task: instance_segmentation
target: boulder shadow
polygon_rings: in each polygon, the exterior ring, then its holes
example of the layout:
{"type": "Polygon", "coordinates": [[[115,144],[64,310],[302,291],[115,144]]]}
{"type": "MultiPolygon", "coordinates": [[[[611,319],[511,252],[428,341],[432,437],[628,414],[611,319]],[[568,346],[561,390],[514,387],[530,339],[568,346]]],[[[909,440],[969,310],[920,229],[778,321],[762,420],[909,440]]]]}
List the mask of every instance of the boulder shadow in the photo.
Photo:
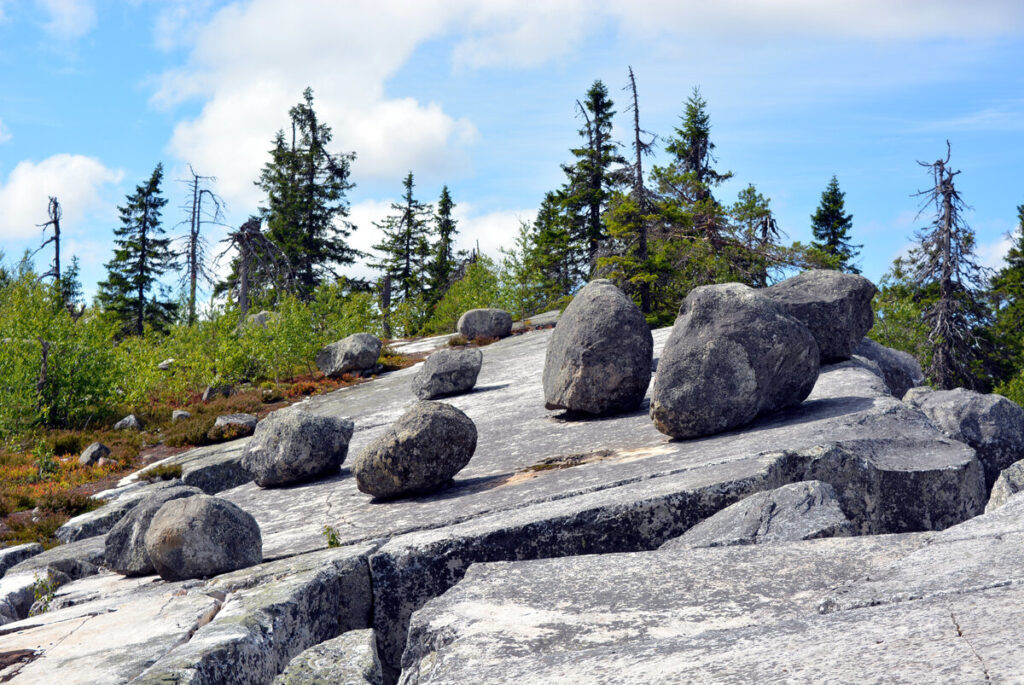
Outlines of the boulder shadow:
{"type": "Polygon", "coordinates": [[[569,410],[563,410],[559,413],[547,416],[548,420],[558,423],[581,423],[596,422],[636,417],[649,414],[650,408],[650,399],[646,396],[643,401],[635,408],[628,411],[612,412],[600,415],[596,415],[584,412],[569,410]]]}

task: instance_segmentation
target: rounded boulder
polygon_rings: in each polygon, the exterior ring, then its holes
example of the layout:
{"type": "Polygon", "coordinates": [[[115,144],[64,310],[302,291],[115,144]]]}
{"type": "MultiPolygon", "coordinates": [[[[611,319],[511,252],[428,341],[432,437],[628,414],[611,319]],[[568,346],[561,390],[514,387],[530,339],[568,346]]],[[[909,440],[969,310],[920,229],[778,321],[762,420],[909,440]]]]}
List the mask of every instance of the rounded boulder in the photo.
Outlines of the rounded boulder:
{"type": "Polygon", "coordinates": [[[349,443],[354,430],[353,422],[342,417],[320,416],[294,408],[274,412],[257,425],[254,435],[243,450],[242,467],[251,473],[259,487],[281,486],[309,480],[338,472],[347,455],[349,443]]]}
{"type": "Polygon", "coordinates": [[[325,347],[317,355],[315,361],[318,368],[326,375],[333,378],[341,377],[344,373],[365,371],[376,366],[383,345],[380,339],[370,333],[357,333],[325,347]]]}
{"type": "Polygon", "coordinates": [[[543,374],[543,385],[546,407],[598,415],[627,411],[635,408],[642,402],[648,387],[652,371],[653,338],[644,316],[632,301],[609,280],[594,280],[579,292],[560,317],[548,344],[543,374]]]}
{"type": "Polygon", "coordinates": [[[156,572],[145,546],[145,536],[155,515],[164,504],[169,501],[204,494],[200,489],[188,486],[175,486],[155,492],[134,507],[110,529],[105,539],[104,564],[117,573],[128,576],[139,576],[148,575],[156,572]]]}
{"type": "Polygon", "coordinates": [[[512,317],[509,312],[499,309],[474,309],[463,313],[457,324],[457,331],[464,337],[470,340],[477,338],[503,338],[511,335],[512,317]]]}
{"type": "Polygon", "coordinates": [[[164,580],[174,581],[213,576],[259,564],[262,559],[262,540],[258,524],[250,514],[229,501],[209,495],[195,495],[164,503],[154,516],[144,537],[146,549],[155,569],[164,580]]]}
{"type": "Polygon", "coordinates": [[[785,280],[761,291],[778,306],[781,311],[803,323],[811,332],[817,342],[822,364],[849,359],[873,325],[873,311],[871,305],[876,289],[873,283],[862,276],[831,270],[812,270],[785,280]]]}
{"type": "Polygon", "coordinates": [[[382,435],[368,445],[358,456],[352,466],[358,489],[377,498],[390,498],[408,494],[431,492],[448,483],[470,460],[476,448],[477,432],[474,422],[460,410],[450,405],[432,401],[421,401],[415,405],[382,435]]]}
{"type": "Polygon", "coordinates": [[[660,358],[651,401],[651,417],[659,431],[676,438],[689,438],[716,433],[747,424],[760,415],[798,404],[810,393],[817,379],[819,368],[819,352],[814,337],[802,323],[780,312],[774,303],[749,287],[738,283],[697,287],[685,299],[660,358]]]}
{"type": "Polygon", "coordinates": [[[465,349],[463,350],[439,350],[432,353],[414,377],[412,383],[414,392],[419,399],[425,400],[468,392],[475,386],[482,364],[482,352],[478,349],[465,349]]]}

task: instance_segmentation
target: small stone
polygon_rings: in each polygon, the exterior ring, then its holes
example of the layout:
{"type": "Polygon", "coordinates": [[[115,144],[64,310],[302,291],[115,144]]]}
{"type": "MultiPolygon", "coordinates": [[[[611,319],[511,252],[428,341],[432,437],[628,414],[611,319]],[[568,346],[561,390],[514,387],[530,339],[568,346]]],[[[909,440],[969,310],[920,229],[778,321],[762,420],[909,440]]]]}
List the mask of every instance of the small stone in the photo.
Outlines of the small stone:
{"type": "Polygon", "coordinates": [[[203,402],[208,402],[219,396],[226,398],[230,396],[233,392],[233,386],[229,384],[220,384],[216,385],[210,385],[205,388],[201,398],[203,402]]]}
{"type": "Polygon", "coordinates": [[[185,410],[173,410],[171,417],[171,422],[174,423],[188,419],[192,417],[191,413],[185,410]]]}
{"type": "Polygon", "coordinates": [[[511,335],[512,323],[512,315],[506,311],[499,309],[474,309],[463,313],[457,324],[457,330],[461,335],[469,340],[477,338],[503,338],[511,335]]]}
{"type": "Polygon", "coordinates": [[[1021,460],[1002,470],[991,490],[991,494],[985,510],[986,513],[992,512],[1002,506],[1013,496],[1024,489],[1024,460],[1021,460]]]}
{"type": "Polygon", "coordinates": [[[844,360],[849,358],[873,325],[872,299],[876,291],[874,284],[862,276],[831,270],[811,270],[785,280],[760,291],[778,306],[781,312],[802,322],[812,333],[818,345],[822,363],[844,360]]]}
{"type": "Polygon", "coordinates": [[[450,405],[432,401],[421,401],[404,414],[389,430],[368,445],[356,459],[352,466],[358,489],[375,497],[386,498],[409,494],[430,492],[441,487],[469,462],[476,448],[477,432],[475,425],[462,411],[450,405]]]}
{"type": "Polygon", "coordinates": [[[176,360],[173,358],[169,358],[164,360],[158,364],[157,368],[162,371],[167,371],[171,369],[174,364],[176,360]]]}
{"type": "Polygon", "coordinates": [[[106,536],[104,561],[105,565],[118,573],[128,576],[148,575],[156,572],[145,546],[145,536],[156,513],[167,501],[203,494],[198,488],[186,486],[177,486],[161,490],[150,495],[137,505],[112,527],[106,536]]]}
{"type": "Polygon", "coordinates": [[[349,442],[354,430],[353,422],[342,417],[320,416],[294,408],[273,412],[257,426],[253,437],[247,444],[242,455],[242,466],[253,475],[255,481],[261,488],[291,484],[338,472],[347,455],[349,442]]]}
{"type": "Polygon", "coordinates": [[[256,416],[244,413],[238,413],[218,416],[213,427],[208,432],[207,437],[212,440],[219,441],[231,440],[252,435],[258,425],[258,420],[256,416]]]}
{"type": "Polygon", "coordinates": [[[543,384],[546,407],[598,415],[609,414],[633,410],[641,404],[648,388],[652,371],[653,337],[644,316],[632,301],[610,281],[599,279],[591,282],[580,291],[562,314],[548,343],[543,372],[543,384]]]}
{"type": "Polygon", "coordinates": [[[103,468],[109,466],[116,465],[117,463],[116,461],[110,458],[106,457],[102,457],[96,461],[96,466],[103,468]]]}
{"type": "Polygon", "coordinates": [[[194,495],[164,503],[154,516],[144,537],[146,550],[156,570],[163,579],[173,581],[213,576],[258,564],[262,559],[262,541],[259,526],[251,515],[227,500],[207,495],[194,495]]]}
{"type": "Polygon", "coordinates": [[[482,363],[482,352],[478,349],[467,349],[463,350],[439,350],[432,353],[424,363],[413,379],[413,390],[419,399],[424,400],[460,394],[471,390],[475,385],[482,363]]]}
{"type": "Polygon", "coordinates": [[[814,337],[803,323],[782,313],[773,302],[747,286],[733,283],[694,288],[682,304],[679,314],[660,358],[651,401],[651,417],[659,431],[676,438],[689,438],[716,433],[745,425],[761,415],[801,403],[813,389],[819,370],[819,352],[814,337]]]}
{"type": "Polygon", "coordinates": [[[360,372],[370,370],[376,366],[383,345],[381,340],[372,334],[364,333],[357,333],[325,347],[317,354],[315,362],[318,368],[328,377],[337,378],[349,372],[360,372]]]}
{"type": "Polygon", "coordinates": [[[109,456],[111,452],[108,447],[99,442],[94,442],[84,450],[79,458],[79,464],[83,466],[91,466],[104,457],[109,456]]]}
{"type": "Polygon", "coordinates": [[[112,426],[113,430],[123,430],[142,431],[142,425],[138,418],[133,414],[130,414],[117,422],[112,426]]]}

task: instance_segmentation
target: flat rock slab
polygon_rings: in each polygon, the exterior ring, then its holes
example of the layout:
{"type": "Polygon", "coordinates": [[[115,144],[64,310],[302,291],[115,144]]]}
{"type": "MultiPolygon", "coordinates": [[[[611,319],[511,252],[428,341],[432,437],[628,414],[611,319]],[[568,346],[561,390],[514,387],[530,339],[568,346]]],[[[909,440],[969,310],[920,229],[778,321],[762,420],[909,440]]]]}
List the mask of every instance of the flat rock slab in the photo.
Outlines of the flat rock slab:
{"type": "Polygon", "coordinates": [[[122,479],[119,483],[119,488],[127,488],[140,481],[142,475],[156,467],[177,465],[182,467],[181,483],[196,487],[211,495],[252,481],[252,476],[241,464],[243,449],[249,438],[245,438],[221,444],[200,447],[153,463],[141,470],[122,479]]]}
{"type": "Polygon", "coordinates": [[[276,677],[272,685],[325,685],[329,683],[340,685],[383,685],[383,674],[376,650],[376,639],[372,630],[356,630],[344,633],[338,637],[313,646],[292,659],[285,671],[276,677]]]}

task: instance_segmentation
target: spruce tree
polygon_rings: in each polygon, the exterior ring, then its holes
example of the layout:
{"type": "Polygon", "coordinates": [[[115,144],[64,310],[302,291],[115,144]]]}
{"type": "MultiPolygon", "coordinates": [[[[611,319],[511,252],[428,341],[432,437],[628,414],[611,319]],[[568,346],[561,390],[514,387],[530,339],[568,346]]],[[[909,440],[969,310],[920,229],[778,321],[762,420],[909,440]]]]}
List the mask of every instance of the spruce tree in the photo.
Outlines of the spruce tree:
{"type": "Polygon", "coordinates": [[[310,88],[305,89],[302,102],[290,109],[291,129],[290,139],[282,129],[275,136],[270,160],[264,167],[256,184],[267,194],[265,205],[260,208],[260,216],[267,223],[267,236],[278,245],[286,258],[289,267],[288,286],[301,297],[309,299],[315,287],[327,278],[339,276],[335,268],[352,264],[360,253],[345,242],[355,228],[347,219],[350,210],[345,194],[355,186],[349,181],[350,165],[355,157],[355,153],[334,153],[327,151],[333,135],[331,128],[319,121],[313,106],[313,94],[310,88]]]}
{"type": "Polygon", "coordinates": [[[142,335],[147,324],[158,330],[165,330],[176,313],[176,304],[161,291],[161,297],[151,296],[161,276],[174,266],[175,256],[161,226],[161,211],[167,200],[161,196],[160,186],[163,176],[163,164],[158,164],[147,182],[137,187],[135,192],[127,196],[125,205],[119,207],[121,226],[114,229],[116,247],[113,259],[106,264],[108,278],[99,284],[98,300],[102,308],[119,322],[124,333],[142,335]]]}
{"type": "Polygon", "coordinates": [[[442,189],[434,219],[434,233],[436,237],[436,241],[433,247],[431,259],[427,267],[430,299],[432,303],[436,303],[444,295],[451,283],[456,269],[456,254],[454,248],[454,237],[457,233],[457,222],[452,215],[455,204],[452,199],[448,188],[445,184],[442,189]]]}
{"type": "Polygon", "coordinates": [[[573,242],[567,217],[563,210],[564,198],[561,191],[554,191],[546,193],[538,210],[532,235],[533,247],[540,286],[546,305],[554,305],[560,300],[572,294],[586,277],[588,273],[583,269],[573,242]]]}
{"type": "Polygon", "coordinates": [[[837,178],[834,174],[822,194],[819,206],[811,217],[814,240],[811,244],[812,248],[820,253],[824,257],[822,265],[834,269],[856,274],[861,272],[853,263],[862,245],[853,245],[850,241],[850,231],[852,227],[852,214],[845,214],[845,193],[840,190],[837,178]]]}
{"type": "Polygon", "coordinates": [[[995,320],[993,326],[994,336],[1005,352],[1005,366],[998,375],[1005,381],[1009,375],[1024,368],[1024,203],[1017,207],[1017,226],[1012,235],[1013,243],[1005,258],[1005,264],[991,279],[991,291],[996,301],[995,320]]]}
{"type": "Polygon", "coordinates": [[[397,302],[410,301],[424,290],[426,262],[429,254],[429,217],[432,212],[432,206],[420,202],[414,198],[414,178],[411,170],[403,181],[404,193],[400,202],[392,203],[391,208],[394,213],[385,218],[383,222],[374,224],[383,234],[383,239],[372,248],[381,254],[381,259],[370,265],[391,277],[392,287],[398,294],[397,302]]]}
{"type": "Polygon", "coordinates": [[[788,261],[779,242],[783,235],[773,215],[770,205],[770,199],[759,193],[753,183],[742,189],[729,212],[738,230],[737,236],[742,252],[736,262],[742,272],[742,281],[754,287],[766,287],[773,276],[780,277],[782,265],[788,261]]]}

